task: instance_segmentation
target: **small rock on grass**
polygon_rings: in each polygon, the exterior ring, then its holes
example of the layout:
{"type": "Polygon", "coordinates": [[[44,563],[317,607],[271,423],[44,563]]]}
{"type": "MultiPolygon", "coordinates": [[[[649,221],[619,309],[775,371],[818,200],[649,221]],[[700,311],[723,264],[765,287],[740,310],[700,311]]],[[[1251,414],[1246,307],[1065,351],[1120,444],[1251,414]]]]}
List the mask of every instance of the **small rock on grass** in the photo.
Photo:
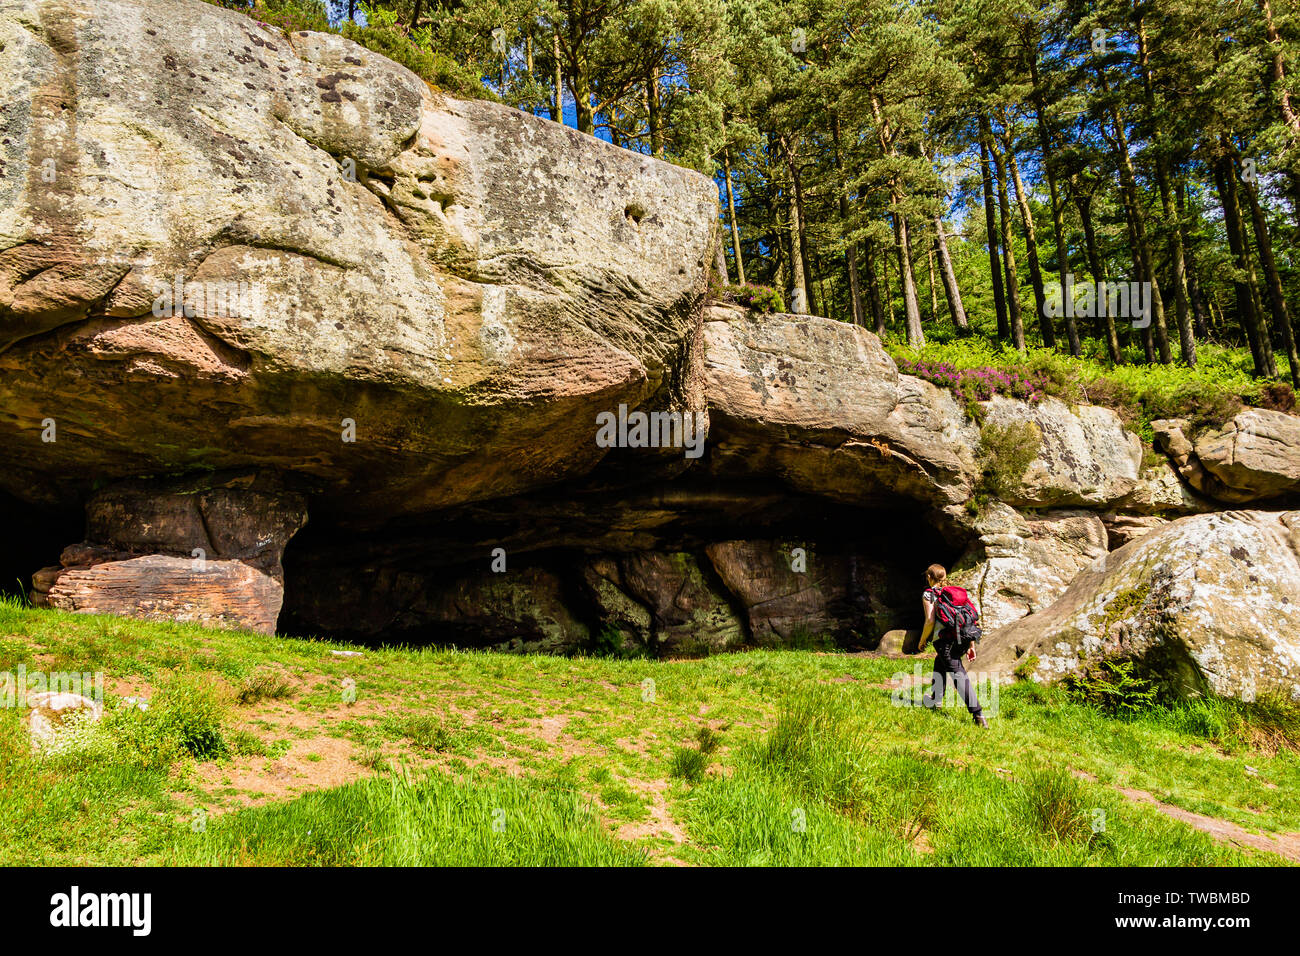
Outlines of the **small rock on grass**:
{"type": "Polygon", "coordinates": [[[79,721],[97,722],[102,716],[102,706],[94,700],[74,693],[50,691],[33,694],[27,698],[27,705],[30,710],[29,731],[33,750],[44,753],[57,745],[60,732],[74,714],[79,716],[79,721]]]}

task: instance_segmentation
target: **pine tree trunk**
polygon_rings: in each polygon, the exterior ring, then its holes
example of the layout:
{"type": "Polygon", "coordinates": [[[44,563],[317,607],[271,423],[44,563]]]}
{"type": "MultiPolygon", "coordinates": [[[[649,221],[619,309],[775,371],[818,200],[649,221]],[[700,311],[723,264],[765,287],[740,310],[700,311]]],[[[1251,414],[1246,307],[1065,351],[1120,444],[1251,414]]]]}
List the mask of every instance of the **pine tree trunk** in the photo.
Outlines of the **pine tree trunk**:
{"type": "Polygon", "coordinates": [[[1046,302],[1042,274],[1039,261],[1036,227],[1015,156],[1009,127],[1004,126],[1003,136],[1006,160],[1016,201],[1019,208],[1025,233],[1031,284],[1041,334],[1045,347],[1056,348],[1056,335],[1054,325],[1045,307],[1046,302]]]}
{"type": "MultiPolygon", "coordinates": [[[[1141,269],[1150,285],[1151,326],[1144,336],[1144,340],[1153,337],[1162,365],[1172,362],[1162,295],[1155,272],[1152,250],[1141,213],[1140,199],[1130,150],[1123,122],[1114,104],[1110,104],[1110,112],[1115,131],[1121,182],[1121,191],[1132,226],[1136,252],[1140,260],[1141,269]]],[[[1102,91],[1109,94],[1109,86],[1103,71],[1099,71],[1102,91]]]]}
{"type": "Polygon", "coordinates": [[[878,336],[883,336],[886,330],[886,323],[876,266],[875,244],[874,240],[868,239],[864,242],[864,255],[868,284],[868,297],[875,331],[878,336]]]}
{"type": "Polygon", "coordinates": [[[896,327],[896,318],[893,303],[893,296],[890,291],[889,278],[889,257],[886,255],[880,259],[882,265],[885,299],[888,315],[888,326],[891,328],[896,327]]]}
{"type": "Polygon", "coordinates": [[[649,127],[650,139],[652,154],[661,159],[664,155],[664,139],[662,125],[660,103],[659,78],[656,69],[648,69],[646,76],[646,88],[647,120],[649,127]]]}
{"type": "Polygon", "coordinates": [[[1257,376],[1268,377],[1274,374],[1270,340],[1256,309],[1256,276],[1245,237],[1231,155],[1226,150],[1214,164],[1214,174],[1224,216],[1225,227],[1237,275],[1233,277],[1239,318],[1247,334],[1257,376]]]}
{"type": "Polygon", "coordinates": [[[983,133],[986,123],[981,119],[980,152],[987,239],[990,264],[990,271],[996,314],[999,340],[1006,340],[1010,335],[1010,328],[1001,276],[1002,270],[991,167],[986,138],[983,133]]]}
{"type": "Polygon", "coordinates": [[[808,297],[803,259],[799,249],[800,234],[801,230],[799,209],[793,187],[790,188],[788,197],[789,205],[789,222],[791,277],[791,285],[789,309],[793,314],[809,314],[808,297]]]}
{"type": "Polygon", "coordinates": [[[1178,327],[1180,351],[1183,363],[1190,368],[1197,364],[1197,350],[1192,318],[1188,286],[1186,260],[1182,229],[1171,197],[1167,160],[1161,155],[1157,160],[1157,178],[1166,222],[1172,224],[1170,246],[1171,269],[1176,299],[1176,319],[1178,327]]]}
{"type": "Polygon", "coordinates": [[[729,147],[724,147],[723,153],[724,163],[724,179],[732,239],[735,264],[738,283],[742,285],[746,284],[746,280],[734,202],[732,176],[729,158],[729,147]]]}
{"type": "Polygon", "coordinates": [[[988,147],[995,165],[1007,299],[1011,336],[1013,347],[1023,352],[1026,347],[1019,293],[1019,283],[1013,241],[1005,165],[1002,154],[992,140],[992,132],[987,120],[982,118],[989,141],[988,147]]]}
{"type": "MultiPolygon", "coordinates": [[[[925,341],[920,317],[911,247],[910,226],[900,207],[905,198],[895,177],[890,184],[890,207],[900,274],[899,279],[904,302],[907,342],[914,347],[922,347],[925,341]]],[[[883,153],[892,158],[897,157],[898,151],[880,101],[874,94],[871,98],[871,106],[877,129],[877,134],[883,153]]]]}
{"type": "MultiPolygon", "coordinates": [[[[846,248],[846,269],[848,276],[851,320],[853,324],[865,327],[865,317],[861,295],[860,278],[858,270],[858,254],[857,243],[851,241],[846,248]]],[[[840,178],[838,203],[841,222],[844,229],[848,229],[850,217],[850,202],[847,182],[844,181],[843,164],[840,148],[840,122],[838,114],[833,114],[832,133],[833,137],[835,165],[840,178]]]]}
{"type": "Polygon", "coordinates": [[[1272,242],[1264,212],[1259,202],[1257,190],[1253,183],[1244,183],[1243,188],[1251,214],[1256,244],[1264,275],[1273,327],[1281,333],[1295,387],[1300,390],[1300,356],[1298,356],[1293,327],[1272,248],[1272,242]]]}
{"type": "Polygon", "coordinates": [[[1186,231],[1187,217],[1185,207],[1185,181],[1181,178],[1175,182],[1175,201],[1179,228],[1184,247],[1188,278],[1188,290],[1194,318],[1196,335],[1203,340],[1210,336],[1210,318],[1208,314],[1208,307],[1200,284],[1192,246],[1186,231]]]}
{"type": "Polygon", "coordinates": [[[793,186],[793,196],[798,208],[798,244],[797,248],[805,278],[805,289],[806,301],[811,314],[825,315],[824,303],[820,302],[821,296],[814,297],[810,294],[815,285],[817,272],[813,269],[807,241],[806,219],[801,180],[793,153],[791,152],[789,165],[793,186]]]}
{"type": "Polygon", "coordinates": [[[938,253],[940,273],[943,282],[950,315],[955,326],[959,329],[967,329],[969,325],[951,258],[941,216],[937,214],[934,219],[936,249],[938,253]]]}
{"type": "MultiPolygon", "coordinates": [[[[1166,227],[1171,227],[1170,244],[1171,269],[1176,301],[1176,318],[1179,332],[1180,352],[1184,364],[1191,367],[1196,365],[1196,346],[1191,321],[1186,278],[1186,267],[1181,228],[1175,219],[1170,187],[1169,157],[1161,131],[1157,127],[1154,132],[1155,173],[1166,227]]],[[[1138,58],[1142,73],[1147,119],[1155,127],[1156,100],[1148,53],[1149,47],[1143,18],[1139,15],[1136,21],[1136,30],[1138,38],[1138,58]]]]}
{"type": "Polygon", "coordinates": [[[561,54],[561,48],[558,27],[552,35],[553,43],[554,77],[554,95],[551,110],[553,121],[564,125],[563,106],[563,98],[564,84],[561,54]]]}
{"type": "Polygon", "coordinates": [[[897,206],[901,199],[896,193],[892,198],[895,209],[893,215],[896,245],[899,259],[900,282],[904,300],[907,343],[914,348],[924,347],[925,340],[918,303],[911,247],[910,227],[906,217],[897,211],[897,206]]]}
{"type": "MultiPolygon", "coordinates": [[[[1050,146],[1050,138],[1046,122],[1045,109],[1038,69],[1038,57],[1036,48],[1030,61],[1032,90],[1035,105],[1036,123],[1043,160],[1043,166],[1049,189],[1054,241],[1056,245],[1057,271],[1062,294],[1067,287],[1070,270],[1068,249],[1065,238],[1063,203],[1059,195],[1055,171],[1055,157],[1050,146]]],[[[1070,355],[1080,357],[1082,353],[1081,340],[1076,319],[1071,308],[1065,318],[1066,331],[1070,355]]]]}
{"type": "MultiPolygon", "coordinates": [[[[1131,252],[1133,272],[1138,282],[1148,281],[1148,277],[1140,251],[1133,211],[1127,200],[1126,194],[1121,190],[1123,200],[1121,204],[1125,213],[1125,221],[1128,238],[1128,246],[1131,252]]],[[[1155,364],[1156,357],[1150,323],[1141,332],[1140,337],[1144,350],[1144,356],[1146,364],[1155,364]]]]}
{"type": "MultiPolygon", "coordinates": [[[[1106,280],[1097,245],[1095,230],[1091,210],[1091,197],[1085,197],[1076,191],[1075,202],[1079,212],[1085,236],[1085,247],[1089,270],[1094,283],[1101,283],[1106,280]]],[[[1109,356],[1112,362],[1117,365],[1122,363],[1122,354],[1120,350],[1114,316],[1110,314],[1108,298],[1100,295],[1096,301],[1099,312],[1099,330],[1106,343],[1109,356]]]]}
{"type": "Polygon", "coordinates": [[[855,243],[845,251],[846,261],[845,265],[849,278],[850,304],[850,317],[853,324],[862,327],[866,327],[866,318],[862,301],[857,248],[855,243]]]}
{"type": "Polygon", "coordinates": [[[580,72],[570,77],[570,85],[575,101],[575,128],[580,132],[590,135],[594,135],[594,126],[595,118],[591,98],[590,79],[585,72],[580,72]]]}
{"type": "Polygon", "coordinates": [[[931,309],[930,314],[930,321],[932,325],[937,322],[938,312],[938,296],[934,260],[933,241],[926,243],[927,262],[929,289],[931,309]]]}
{"type": "Polygon", "coordinates": [[[816,269],[816,284],[818,292],[817,299],[821,309],[814,313],[834,320],[838,318],[832,297],[826,293],[825,278],[826,270],[820,256],[814,258],[816,269]]]}
{"type": "Polygon", "coordinates": [[[1260,0],[1261,10],[1265,23],[1266,37],[1268,44],[1274,51],[1271,73],[1269,77],[1269,85],[1274,89],[1280,115],[1284,123],[1294,137],[1300,138],[1300,116],[1293,107],[1285,73],[1284,52],[1284,44],[1273,19],[1269,0],[1260,0]]]}

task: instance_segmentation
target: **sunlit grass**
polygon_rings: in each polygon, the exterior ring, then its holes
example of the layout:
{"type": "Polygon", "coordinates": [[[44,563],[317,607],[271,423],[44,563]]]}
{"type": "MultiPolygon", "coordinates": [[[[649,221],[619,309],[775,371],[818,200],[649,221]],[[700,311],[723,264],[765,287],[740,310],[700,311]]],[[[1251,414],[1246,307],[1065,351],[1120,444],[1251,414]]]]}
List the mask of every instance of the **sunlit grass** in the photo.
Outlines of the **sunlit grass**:
{"type": "Polygon", "coordinates": [[[1300,757],[1284,742],[1294,730],[1289,713],[1257,714],[1221,701],[1197,701],[1118,720],[1036,684],[1002,688],[990,730],[982,731],[959,708],[927,712],[888,682],[925,673],[927,662],[802,651],[755,651],[687,661],[549,657],[405,648],[365,649],[362,657],[335,657],[341,644],[28,609],[0,600],[0,668],[103,670],[109,687],[105,725],[111,746],[47,760],[32,755],[18,710],[0,708],[0,864],[394,863],[628,863],[775,864],[1206,865],[1280,861],[1219,842],[1117,792],[1119,785],[1145,790],[1164,802],[1256,830],[1300,831],[1300,757]],[[269,775],[289,759],[300,775],[243,810],[235,774],[269,775]],[[326,765],[313,746],[350,747],[350,783],[313,791],[311,775],[326,765]],[[115,680],[150,698],[149,716],[121,710],[115,680]],[[506,811],[507,837],[489,826],[495,809],[506,811]],[[191,828],[198,808],[210,813],[202,833],[191,828]]]}

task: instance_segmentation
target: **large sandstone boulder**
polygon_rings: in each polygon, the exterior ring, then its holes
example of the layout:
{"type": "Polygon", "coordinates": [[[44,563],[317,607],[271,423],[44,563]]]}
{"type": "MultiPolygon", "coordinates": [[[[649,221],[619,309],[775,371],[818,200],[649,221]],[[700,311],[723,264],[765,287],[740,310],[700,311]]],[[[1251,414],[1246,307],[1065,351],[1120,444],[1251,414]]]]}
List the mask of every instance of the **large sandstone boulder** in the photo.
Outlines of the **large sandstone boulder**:
{"type": "Polygon", "coordinates": [[[1041,507],[1105,507],[1131,494],[1138,487],[1142,453],[1141,438],[1126,429],[1116,412],[1099,406],[1070,406],[1052,396],[1033,404],[997,396],[985,403],[986,423],[1000,427],[1032,421],[1041,437],[1039,453],[1025,473],[1020,490],[1009,503],[1018,506],[1041,507]]]}
{"type": "Polygon", "coordinates": [[[1197,491],[1223,502],[1242,503],[1267,500],[1300,493],[1300,417],[1280,412],[1251,408],[1241,412],[1222,428],[1194,431],[1185,420],[1166,420],[1153,423],[1158,440],[1182,475],[1197,491]]]}
{"type": "Polygon", "coordinates": [[[959,569],[951,574],[952,583],[966,588],[980,610],[982,627],[990,632],[1054,604],[1079,572],[1107,553],[1107,529],[1098,515],[1079,510],[1048,511],[1042,514],[1022,514],[1007,505],[995,502],[979,518],[975,526],[981,535],[977,544],[959,563],[959,569]]]}
{"type": "Polygon", "coordinates": [[[63,549],[59,566],[42,569],[33,576],[32,603],[72,612],[117,614],[160,620],[177,620],[273,633],[283,601],[282,550],[306,520],[305,498],[284,488],[278,480],[248,472],[163,482],[126,481],[92,494],[86,505],[87,541],[63,549]]]}
{"type": "Polygon", "coordinates": [[[870,504],[901,496],[936,506],[961,504],[970,494],[978,434],[950,394],[918,379],[902,375],[874,335],[860,327],[806,315],[754,315],[735,308],[711,308],[704,326],[705,389],[710,412],[710,469],[727,477],[776,476],[801,491],[856,504],[870,504]]]}
{"type": "Polygon", "coordinates": [[[70,503],[98,479],[247,466],[270,467],[320,478],[319,500],[353,522],[509,494],[588,472],[608,453],[594,441],[596,413],[626,405],[683,408],[702,400],[689,365],[716,227],[716,187],[705,176],[607,144],[503,105],[450,100],[393,62],[335,35],[282,32],[200,0],[0,0],[0,307],[0,487],[26,499],[70,503]]]}
{"type": "Polygon", "coordinates": [[[65,566],[59,569],[48,569],[36,578],[47,577],[43,591],[39,579],[32,595],[34,605],[81,613],[124,615],[151,620],[171,620],[274,633],[283,599],[282,584],[264,573],[240,561],[206,561],[157,554],[140,556],[106,552],[88,558],[83,554],[71,559],[65,551],[65,566]]]}
{"type": "Polygon", "coordinates": [[[66,691],[45,691],[28,695],[24,703],[28,710],[27,719],[30,744],[36,754],[54,754],[73,751],[86,742],[84,738],[103,717],[103,708],[101,700],[66,691]]]}
{"type": "MultiPolygon", "coordinates": [[[[949,392],[913,376],[901,375],[875,335],[856,326],[811,316],[749,314],[735,308],[715,307],[708,311],[703,330],[705,390],[710,413],[710,469],[720,476],[774,475],[801,491],[856,504],[874,504],[901,497],[950,516],[970,498],[979,470],[980,431],[949,392]]],[[[1131,509],[1195,510],[1174,488],[1141,484],[1142,443],[1112,410],[1095,406],[1070,406],[1052,397],[1035,404],[997,396],[984,404],[984,421],[1001,427],[1031,421],[1041,436],[1040,452],[1027,471],[1013,504],[1026,507],[1107,507],[1132,499],[1131,509]]]]}
{"type": "Polygon", "coordinates": [[[1075,578],[1061,598],[1049,608],[997,631],[984,643],[983,664],[1005,671],[1034,656],[1033,678],[1050,681],[1077,670],[1088,660],[1111,656],[1142,659],[1184,692],[1206,692],[1246,699],[1273,692],[1300,701],[1300,549],[1300,512],[1239,511],[1186,517],[1170,523],[1101,558],[1075,578]]]}

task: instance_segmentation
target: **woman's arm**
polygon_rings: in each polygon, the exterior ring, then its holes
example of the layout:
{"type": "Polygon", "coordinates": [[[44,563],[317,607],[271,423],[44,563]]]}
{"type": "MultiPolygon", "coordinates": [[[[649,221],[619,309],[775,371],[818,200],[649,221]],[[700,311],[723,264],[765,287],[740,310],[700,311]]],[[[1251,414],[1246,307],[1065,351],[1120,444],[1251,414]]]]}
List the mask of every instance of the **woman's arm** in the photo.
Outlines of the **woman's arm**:
{"type": "Polygon", "coordinates": [[[931,602],[923,598],[923,604],[925,616],[925,621],[922,632],[918,651],[923,650],[926,646],[933,631],[934,625],[934,607],[931,602]]]}

